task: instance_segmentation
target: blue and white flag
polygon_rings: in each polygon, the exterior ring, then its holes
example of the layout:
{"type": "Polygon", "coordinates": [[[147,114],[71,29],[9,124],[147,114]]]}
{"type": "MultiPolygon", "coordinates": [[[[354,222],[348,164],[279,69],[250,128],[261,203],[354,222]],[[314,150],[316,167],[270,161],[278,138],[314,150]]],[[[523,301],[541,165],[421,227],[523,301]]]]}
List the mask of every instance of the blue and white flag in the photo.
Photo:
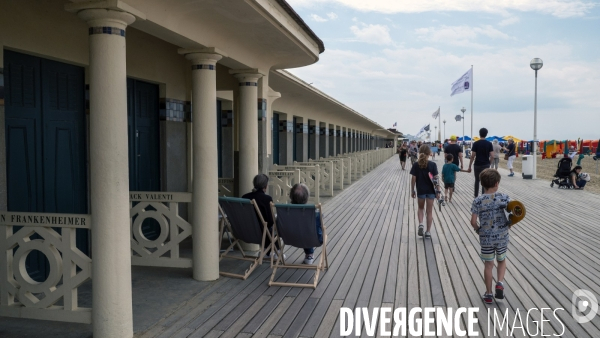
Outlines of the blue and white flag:
{"type": "Polygon", "coordinates": [[[419,132],[416,135],[416,137],[420,138],[423,134],[429,131],[430,127],[429,123],[428,125],[425,126],[421,128],[419,132]]]}
{"type": "Polygon", "coordinates": [[[437,110],[432,114],[432,118],[435,119],[437,119],[439,117],[440,113],[440,108],[437,109],[439,110],[437,110]]]}
{"type": "Polygon", "coordinates": [[[471,68],[457,80],[451,85],[451,96],[462,93],[466,91],[472,91],[473,76],[472,72],[472,68],[471,68]]]}

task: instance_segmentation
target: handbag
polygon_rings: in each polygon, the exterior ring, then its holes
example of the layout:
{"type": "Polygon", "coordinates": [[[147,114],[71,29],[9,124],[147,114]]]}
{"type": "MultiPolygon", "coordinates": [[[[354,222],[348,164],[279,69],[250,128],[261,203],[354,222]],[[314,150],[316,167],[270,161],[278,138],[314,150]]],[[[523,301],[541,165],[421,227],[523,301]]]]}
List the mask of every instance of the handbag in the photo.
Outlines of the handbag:
{"type": "Polygon", "coordinates": [[[508,160],[509,158],[509,154],[507,153],[505,153],[504,158],[504,160],[508,160]]]}

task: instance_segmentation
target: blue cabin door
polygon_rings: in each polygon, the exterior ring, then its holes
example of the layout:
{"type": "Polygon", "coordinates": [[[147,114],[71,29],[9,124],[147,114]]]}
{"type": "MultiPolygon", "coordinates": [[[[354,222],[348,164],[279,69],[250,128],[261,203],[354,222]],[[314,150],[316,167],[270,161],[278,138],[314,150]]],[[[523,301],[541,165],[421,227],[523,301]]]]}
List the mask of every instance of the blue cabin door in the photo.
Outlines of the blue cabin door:
{"type": "MultiPolygon", "coordinates": [[[[160,175],[159,114],[159,89],[157,85],[129,78],[127,78],[128,115],[129,157],[129,179],[130,191],[160,191],[160,175]]],[[[154,240],[160,235],[160,225],[154,220],[149,218],[145,220],[142,226],[142,231],[147,239],[154,240]]]]}
{"type": "MultiPolygon", "coordinates": [[[[85,113],[84,102],[84,68],[5,50],[4,55],[4,70],[6,78],[6,103],[5,126],[7,173],[8,211],[66,213],[88,213],[87,188],[85,113]]],[[[43,254],[33,251],[26,260],[27,271],[36,282],[45,280],[49,271],[48,261],[43,254]]],[[[89,231],[80,228],[77,233],[77,247],[88,254],[89,231]]]]}

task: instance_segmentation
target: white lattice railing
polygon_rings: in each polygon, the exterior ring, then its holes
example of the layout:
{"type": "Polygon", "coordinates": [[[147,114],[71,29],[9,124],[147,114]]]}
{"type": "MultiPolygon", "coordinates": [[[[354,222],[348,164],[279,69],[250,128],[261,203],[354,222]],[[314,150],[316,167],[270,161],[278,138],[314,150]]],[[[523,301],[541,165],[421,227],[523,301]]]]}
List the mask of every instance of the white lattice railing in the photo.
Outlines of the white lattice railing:
{"type": "Polygon", "coordinates": [[[319,203],[319,199],[320,193],[319,189],[320,185],[320,169],[319,165],[309,166],[282,166],[274,165],[273,167],[274,171],[291,171],[300,170],[300,180],[291,182],[294,184],[297,183],[302,183],[306,184],[310,191],[310,196],[309,201],[316,204],[319,203]]]}
{"type": "Polygon", "coordinates": [[[192,267],[192,259],[180,257],[179,244],[192,234],[192,225],[179,216],[179,203],[191,203],[192,193],[170,192],[130,192],[130,201],[132,265],[187,268],[192,267]],[[151,240],[146,237],[142,228],[145,219],[153,219],[157,222],[160,232],[156,239],[151,240]]]}
{"type": "Polygon", "coordinates": [[[91,309],[78,307],[78,287],[91,278],[91,259],[76,247],[76,229],[91,229],[91,215],[70,214],[3,212],[0,215],[0,276],[0,316],[84,323],[91,323],[91,309]],[[34,281],[26,270],[26,257],[34,250],[41,252],[47,259],[49,264],[48,277],[42,282],[34,281]],[[23,227],[13,233],[15,226],[23,227]],[[42,238],[31,239],[34,234],[42,238]]]}
{"type": "Polygon", "coordinates": [[[367,170],[368,172],[372,171],[374,167],[373,158],[374,153],[372,151],[369,151],[365,152],[365,153],[367,164],[367,170]]]}
{"type": "Polygon", "coordinates": [[[350,185],[352,182],[352,162],[350,157],[346,157],[342,155],[337,155],[339,156],[334,158],[341,160],[342,160],[342,165],[344,181],[344,185],[350,185]]]}
{"type": "Polygon", "coordinates": [[[319,188],[319,196],[327,196],[334,197],[334,189],[335,173],[332,162],[295,162],[295,165],[304,166],[313,166],[317,165],[320,167],[319,188]]]}
{"type": "Polygon", "coordinates": [[[359,173],[358,161],[357,157],[352,155],[353,154],[345,154],[347,155],[342,155],[339,157],[347,160],[349,164],[348,165],[349,170],[348,170],[351,181],[356,181],[360,178],[359,173]]]}
{"type": "Polygon", "coordinates": [[[310,160],[310,162],[320,163],[323,162],[333,162],[334,180],[334,188],[340,190],[344,190],[344,169],[343,160],[337,158],[331,157],[333,158],[325,158],[327,159],[322,158],[318,160],[310,160]]]}
{"type": "Polygon", "coordinates": [[[269,194],[273,199],[273,203],[284,203],[284,204],[289,202],[289,193],[295,182],[300,182],[300,171],[301,170],[297,169],[292,171],[269,171],[267,174],[269,178],[268,188],[269,190],[269,194]]]}

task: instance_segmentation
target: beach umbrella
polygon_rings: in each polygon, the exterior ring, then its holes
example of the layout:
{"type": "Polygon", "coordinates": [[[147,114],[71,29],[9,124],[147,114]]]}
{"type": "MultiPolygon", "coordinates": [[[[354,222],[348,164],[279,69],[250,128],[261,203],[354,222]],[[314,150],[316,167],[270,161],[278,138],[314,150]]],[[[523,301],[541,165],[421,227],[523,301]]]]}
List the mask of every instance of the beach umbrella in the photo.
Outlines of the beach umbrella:
{"type": "Polygon", "coordinates": [[[511,135],[507,135],[502,137],[503,140],[507,141],[512,138],[515,141],[513,142],[517,142],[517,143],[522,141],[523,140],[519,138],[511,135]]]}
{"type": "MultiPolygon", "coordinates": [[[[543,144],[544,153],[546,153],[547,149],[547,146],[548,142],[544,141],[543,144]]],[[[547,154],[546,155],[547,157],[547,154]]]]}

